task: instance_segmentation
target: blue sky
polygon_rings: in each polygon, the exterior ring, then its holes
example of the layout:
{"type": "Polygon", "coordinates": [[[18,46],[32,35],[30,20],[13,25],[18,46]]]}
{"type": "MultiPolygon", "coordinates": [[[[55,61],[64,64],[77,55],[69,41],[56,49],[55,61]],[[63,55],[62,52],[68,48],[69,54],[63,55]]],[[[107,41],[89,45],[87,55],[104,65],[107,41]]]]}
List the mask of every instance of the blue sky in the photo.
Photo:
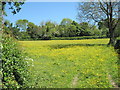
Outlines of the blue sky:
{"type": "Polygon", "coordinates": [[[78,3],[76,2],[26,2],[22,7],[21,11],[15,15],[12,14],[8,8],[7,6],[6,11],[8,16],[4,18],[6,19],[13,23],[15,23],[16,20],[22,19],[26,19],[30,21],[31,22],[36,23],[34,24],[38,25],[41,23],[39,22],[46,21],[50,20],[54,22],[54,21],[58,23],[59,24],[63,18],[69,18],[73,20],[77,21],[77,7],[78,3]]]}

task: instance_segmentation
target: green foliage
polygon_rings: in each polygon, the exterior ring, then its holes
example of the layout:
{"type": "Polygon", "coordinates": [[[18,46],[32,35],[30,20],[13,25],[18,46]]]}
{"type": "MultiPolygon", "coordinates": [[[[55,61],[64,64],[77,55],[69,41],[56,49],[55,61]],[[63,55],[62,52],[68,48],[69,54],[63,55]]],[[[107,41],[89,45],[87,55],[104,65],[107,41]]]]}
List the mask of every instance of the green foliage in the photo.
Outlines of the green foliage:
{"type": "Polygon", "coordinates": [[[13,27],[13,24],[6,20],[5,19],[4,26],[4,30],[3,28],[4,33],[9,34],[12,36],[14,36],[14,38],[19,39],[21,37],[20,34],[20,29],[16,28],[18,27],[13,27]]]}
{"type": "Polygon", "coordinates": [[[115,35],[116,37],[120,37],[120,21],[119,21],[117,26],[115,30],[115,35]]]}
{"type": "Polygon", "coordinates": [[[22,19],[16,21],[16,27],[20,29],[22,31],[26,31],[28,23],[28,20],[25,19],[21,20],[22,19]]]}
{"type": "MultiPolygon", "coordinates": [[[[105,20],[103,20],[99,22],[98,23],[98,28],[100,29],[101,33],[101,35],[107,35],[105,36],[110,37],[110,35],[108,29],[108,23],[106,18],[105,20]]],[[[115,26],[114,24],[117,23],[119,24],[117,26],[116,24],[114,35],[115,33],[115,37],[119,37],[120,35],[120,25],[119,27],[120,23],[120,22],[116,21],[118,20],[113,18],[114,21],[113,24],[115,26]]]]}
{"type": "MultiPolygon", "coordinates": [[[[94,22],[99,22],[104,20],[104,22],[107,22],[103,24],[108,28],[109,31],[108,34],[110,39],[108,45],[110,45],[114,46],[115,44],[115,37],[116,39],[115,33],[115,29],[117,25],[120,25],[117,23],[115,23],[119,21],[119,15],[118,11],[119,13],[119,7],[118,9],[119,3],[117,2],[111,2],[111,0],[108,1],[110,2],[105,2],[100,0],[97,2],[92,2],[88,3],[84,2],[78,5],[78,18],[81,19],[83,20],[81,21],[85,21],[93,23],[94,22]]],[[[103,26],[100,22],[100,27],[103,26]]]]}
{"type": "Polygon", "coordinates": [[[42,37],[40,38],[44,40],[49,40],[53,35],[54,37],[55,28],[55,24],[53,22],[49,21],[45,23],[45,26],[42,26],[41,29],[44,29],[44,33],[42,37]]]}
{"type": "Polygon", "coordinates": [[[21,52],[17,43],[10,35],[3,34],[2,40],[2,44],[1,49],[2,47],[2,70],[3,76],[2,80],[3,84],[3,88],[20,88],[27,87],[27,83],[29,76],[28,78],[27,64],[25,58],[25,57],[21,52]]]}
{"type": "Polygon", "coordinates": [[[38,37],[39,32],[37,31],[39,31],[39,27],[33,23],[32,22],[28,22],[27,28],[27,32],[30,37],[30,38],[34,39],[34,40],[39,38],[39,35],[38,37]]]}
{"type": "Polygon", "coordinates": [[[72,20],[68,18],[64,18],[61,22],[60,25],[68,25],[72,23],[72,20]]]}
{"type": "Polygon", "coordinates": [[[5,1],[7,2],[2,2],[2,10],[4,13],[5,16],[6,14],[4,10],[6,5],[8,4],[10,6],[8,6],[12,13],[15,14],[21,10],[21,6],[23,5],[25,0],[20,1],[22,2],[17,2],[20,0],[16,0],[16,2],[14,1],[15,2],[11,2],[5,1]]]}
{"type": "Polygon", "coordinates": [[[81,31],[80,36],[100,36],[101,34],[99,29],[97,29],[95,25],[90,25],[90,24],[86,22],[82,22],[81,24],[80,22],[80,33],[81,31]]]}
{"type": "Polygon", "coordinates": [[[24,32],[20,32],[19,35],[19,40],[30,40],[31,39],[28,33],[24,32]]]}
{"type": "MultiPolygon", "coordinates": [[[[35,23],[29,22],[30,21],[23,19],[25,20],[18,20],[14,26],[13,28],[13,24],[7,21],[6,20],[4,29],[7,34],[11,34],[13,36],[17,39],[22,40],[50,40],[51,38],[58,37],[72,37],[89,36],[100,36],[100,37],[104,35],[102,30],[97,29],[97,27],[93,25],[88,24],[90,23],[84,22],[79,24],[76,22],[69,19],[63,19],[61,23],[63,23],[59,25],[55,23],[50,21],[44,22],[42,22],[40,26],[33,24],[35,23]]],[[[106,31],[103,32],[106,33],[106,31]]]]}

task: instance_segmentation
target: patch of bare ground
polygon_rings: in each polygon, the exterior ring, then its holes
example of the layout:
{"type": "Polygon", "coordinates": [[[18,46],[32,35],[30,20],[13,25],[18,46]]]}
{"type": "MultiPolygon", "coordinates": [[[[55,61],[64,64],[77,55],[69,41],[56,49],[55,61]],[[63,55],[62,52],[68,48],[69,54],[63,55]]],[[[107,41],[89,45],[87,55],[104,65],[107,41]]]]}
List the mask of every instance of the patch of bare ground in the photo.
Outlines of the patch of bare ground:
{"type": "Polygon", "coordinates": [[[78,74],[74,76],[72,83],[72,88],[75,88],[79,79],[78,76],[78,74]]]}
{"type": "Polygon", "coordinates": [[[108,75],[108,77],[110,84],[116,88],[119,88],[117,84],[114,82],[111,76],[112,75],[108,75]]]}

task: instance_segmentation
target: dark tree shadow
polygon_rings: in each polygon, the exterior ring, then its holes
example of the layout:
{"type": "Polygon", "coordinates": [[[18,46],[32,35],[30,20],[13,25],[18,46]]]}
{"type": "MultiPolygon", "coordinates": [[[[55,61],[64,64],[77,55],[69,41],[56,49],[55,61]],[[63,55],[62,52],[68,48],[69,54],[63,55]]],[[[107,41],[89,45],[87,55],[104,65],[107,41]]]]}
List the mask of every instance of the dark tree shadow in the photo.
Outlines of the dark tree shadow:
{"type": "Polygon", "coordinates": [[[57,45],[49,45],[50,48],[55,49],[65,48],[69,48],[75,46],[107,46],[107,44],[59,44],[57,45]]]}
{"type": "Polygon", "coordinates": [[[118,87],[120,87],[120,49],[116,50],[118,54],[118,63],[117,61],[118,65],[118,78],[119,76],[118,83],[118,87]]]}
{"type": "Polygon", "coordinates": [[[117,40],[116,44],[115,44],[114,48],[118,55],[118,63],[117,61],[118,65],[118,79],[119,77],[118,82],[118,87],[120,87],[120,40],[117,40]]]}

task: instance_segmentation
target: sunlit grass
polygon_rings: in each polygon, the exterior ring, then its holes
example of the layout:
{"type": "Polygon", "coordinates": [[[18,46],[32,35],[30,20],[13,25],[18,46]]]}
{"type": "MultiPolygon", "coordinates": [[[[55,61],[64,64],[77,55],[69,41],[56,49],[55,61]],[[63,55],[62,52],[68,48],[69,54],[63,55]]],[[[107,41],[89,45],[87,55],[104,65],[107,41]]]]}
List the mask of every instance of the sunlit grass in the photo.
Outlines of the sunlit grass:
{"type": "Polygon", "coordinates": [[[107,47],[108,39],[90,39],[88,40],[58,40],[38,41],[20,41],[20,43],[23,48],[28,55],[28,57],[34,59],[30,61],[29,61],[32,80],[30,83],[33,87],[37,87],[58,88],[73,88],[71,87],[80,88],[108,88],[113,87],[110,82],[108,75],[111,75],[114,80],[117,80],[118,76],[117,77],[118,74],[117,63],[116,63],[118,59],[117,56],[117,55],[112,47],[107,47]],[[76,84],[73,84],[76,77],[77,79],[75,83],[76,84]]]}

